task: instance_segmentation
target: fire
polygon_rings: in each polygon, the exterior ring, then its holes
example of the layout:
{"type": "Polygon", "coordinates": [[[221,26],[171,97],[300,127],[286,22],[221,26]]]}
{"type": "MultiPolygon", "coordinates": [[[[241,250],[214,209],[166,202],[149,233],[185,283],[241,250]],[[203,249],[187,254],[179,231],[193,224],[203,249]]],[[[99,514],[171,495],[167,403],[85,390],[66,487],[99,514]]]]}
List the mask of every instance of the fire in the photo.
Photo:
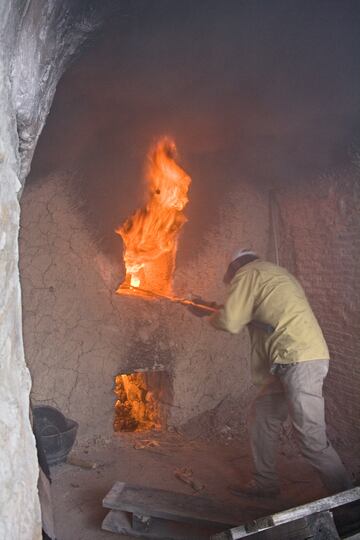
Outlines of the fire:
{"type": "Polygon", "coordinates": [[[120,226],[115,232],[122,237],[124,244],[124,259],[126,270],[125,279],[116,292],[119,294],[133,292],[135,288],[162,294],[172,294],[172,278],[175,267],[175,262],[178,236],[181,228],[187,220],[182,211],[188,202],[188,190],[192,179],[176,161],[177,153],[174,141],[167,137],[161,139],[148,155],[147,180],[147,202],[144,208],[139,209],[120,226]]]}
{"type": "Polygon", "coordinates": [[[162,428],[165,421],[161,403],[161,393],[157,388],[151,389],[152,374],[140,373],[132,374],[120,374],[115,377],[115,385],[114,392],[116,396],[114,428],[115,431],[135,431],[158,430],[162,428]]]}

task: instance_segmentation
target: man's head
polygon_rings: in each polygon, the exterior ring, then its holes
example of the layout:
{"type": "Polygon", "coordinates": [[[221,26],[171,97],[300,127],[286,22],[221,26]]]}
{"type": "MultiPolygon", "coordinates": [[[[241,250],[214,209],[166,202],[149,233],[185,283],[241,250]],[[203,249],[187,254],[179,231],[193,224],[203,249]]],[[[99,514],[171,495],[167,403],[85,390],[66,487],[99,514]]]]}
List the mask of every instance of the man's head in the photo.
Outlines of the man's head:
{"type": "Polygon", "coordinates": [[[235,275],[238,270],[245,265],[255,260],[259,259],[259,257],[253,250],[245,248],[241,248],[232,253],[231,261],[224,276],[223,280],[225,284],[229,284],[235,275]]]}
{"type": "Polygon", "coordinates": [[[255,251],[251,249],[247,248],[239,248],[235,250],[234,251],[231,256],[230,263],[240,258],[246,257],[246,256],[250,255],[254,257],[259,258],[255,251]]]}

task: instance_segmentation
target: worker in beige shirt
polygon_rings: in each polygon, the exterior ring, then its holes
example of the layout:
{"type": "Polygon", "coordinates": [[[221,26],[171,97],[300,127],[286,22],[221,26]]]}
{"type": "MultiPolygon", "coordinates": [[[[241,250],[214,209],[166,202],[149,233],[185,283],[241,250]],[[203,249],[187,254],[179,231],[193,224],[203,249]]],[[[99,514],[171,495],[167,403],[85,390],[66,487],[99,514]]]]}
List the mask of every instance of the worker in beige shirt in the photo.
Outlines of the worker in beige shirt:
{"type": "Polygon", "coordinates": [[[247,486],[230,486],[232,492],[239,495],[276,496],[280,492],[276,464],[276,453],[281,425],[289,415],[303,457],[318,471],[325,486],[330,494],[351,488],[351,481],[338,455],[327,438],[324,413],[323,382],[329,368],[329,352],[321,330],[299,282],[283,268],[262,260],[251,250],[239,250],[223,278],[229,288],[224,306],[212,317],[211,322],[216,328],[235,334],[239,333],[246,324],[249,328],[251,341],[251,367],[253,382],[261,387],[254,405],[255,416],[251,428],[251,443],[255,468],[254,478],[247,486]]]}

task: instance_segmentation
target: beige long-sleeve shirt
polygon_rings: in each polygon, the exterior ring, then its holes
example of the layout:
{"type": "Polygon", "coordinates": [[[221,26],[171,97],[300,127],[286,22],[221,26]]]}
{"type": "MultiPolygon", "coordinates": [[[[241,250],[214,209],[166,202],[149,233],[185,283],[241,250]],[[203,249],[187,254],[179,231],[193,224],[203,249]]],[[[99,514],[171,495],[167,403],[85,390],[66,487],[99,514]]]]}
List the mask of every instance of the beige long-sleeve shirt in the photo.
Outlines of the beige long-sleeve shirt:
{"type": "Polygon", "coordinates": [[[253,381],[257,384],[262,384],[269,376],[270,369],[274,363],[293,363],[317,359],[329,359],[329,352],[322,332],[300,284],[287,270],[271,263],[260,260],[256,260],[239,269],[230,283],[228,295],[223,308],[212,318],[212,324],[216,327],[235,334],[241,331],[243,327],[252,321],[257,321],[271,325],[275,330],[270,334],[250,326],[251,350],[251,362],[253,381]]]}

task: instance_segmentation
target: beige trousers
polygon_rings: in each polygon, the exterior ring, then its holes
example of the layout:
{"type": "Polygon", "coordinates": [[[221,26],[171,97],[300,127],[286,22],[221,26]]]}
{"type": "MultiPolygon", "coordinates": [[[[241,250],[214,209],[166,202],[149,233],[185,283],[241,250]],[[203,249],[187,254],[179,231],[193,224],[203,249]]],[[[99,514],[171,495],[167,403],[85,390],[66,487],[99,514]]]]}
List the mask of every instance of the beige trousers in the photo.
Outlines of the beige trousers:
{"type": "Polygon", "coordinates": [[[303,456],[318,472],[330,495],[353,487],[351,481],[337,453],[327,439],[324,413],[323,382],[327,374],[329,365],[328,360],[313,360],[293,364],[275,364],[273,371],[274,375],[269,382],[261,390],[254,404],[255,418],[251,427],[251,440],[255,469],[255,478],[259,486],[268,489],[278,488],[279,482],[276,467],[276,459],[280,428],[289,414],[299,447],[303,456]]]}

